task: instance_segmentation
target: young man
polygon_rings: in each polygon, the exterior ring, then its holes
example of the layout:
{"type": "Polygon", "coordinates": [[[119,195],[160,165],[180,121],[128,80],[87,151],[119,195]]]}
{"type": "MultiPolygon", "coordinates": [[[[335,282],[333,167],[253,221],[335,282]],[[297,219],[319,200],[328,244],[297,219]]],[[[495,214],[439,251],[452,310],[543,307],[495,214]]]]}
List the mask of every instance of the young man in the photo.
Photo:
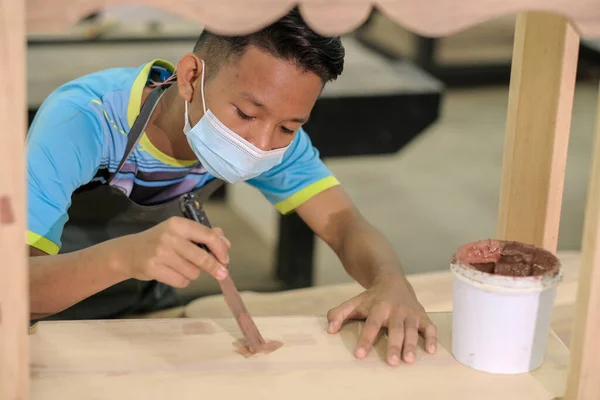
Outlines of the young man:
{"type": "MultiPolygon", "coordinates": [[[[204,31],[193,51],[181,58],[175,67],[159,59],[135,69],[112,69],[85,76],[60,87],[47,98],[32,123],[27,142],[28,178],[28,243],[30,247],[31,307],[32,318],[42,318],[69,309],[128,281],[157,282],[164,286],[182,288],[204,272],[219,280],[227,275],[229,241],[219,229],[212,230],[175,215],[145,230],[102,241],[85,248],[59,254],[73,194],[92,185],[109,185],[149,212],[187,192],[201,188],[218,179],[232,183],[244,181],[260,190],[282,214],[294,211],[338,254],[347,272],[367,290],[328,312],[329,332],[336,333],[347,319],[367,319],[356,348],[356,357],[365,358],[382,327],[388,327],[388,363],[414,362],[419,332],[425,337],[426,351],[435,352],[436,330],[420,305],[389,242],[364,219],[321,160],[303,128],[324,85],[342,73],[344,50],[339,37],[324,37],[309,30],[296,10],[256,34],[240,37],[223,37],[204,31]],[[206,243],[212,254],[204,251],[194,243],[206,243]]],[[[82,314],[78,317],[107,317],[106,313],[82,314]]],[[[140,292],[156,291],[162,286],[141,287],[140,292]]]]}

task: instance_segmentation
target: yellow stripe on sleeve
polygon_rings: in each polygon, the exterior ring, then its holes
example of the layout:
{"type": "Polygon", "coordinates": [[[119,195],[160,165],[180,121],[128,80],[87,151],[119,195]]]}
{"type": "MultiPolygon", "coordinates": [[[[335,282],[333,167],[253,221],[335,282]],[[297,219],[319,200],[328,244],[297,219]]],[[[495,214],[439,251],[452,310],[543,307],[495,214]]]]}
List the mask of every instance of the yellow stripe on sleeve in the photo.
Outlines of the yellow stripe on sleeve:
{"type": "Polygon", "coordinates": [[[276,209],[282,214],[288,214],[305,202],[316,195],[332,187],[341,184],[334,176],[329,176],[318,181],[304,188],[287,199],[280,202],[275,205],[276,209]]]}
{"type": "Polygon", "coordinates": [[[28,230],[27,233],[27,244],[40,250],[50,255],[57,255],[60,249],[58,245],[51,241],[45,238],[40,235],[35,233],[28,230]]]}

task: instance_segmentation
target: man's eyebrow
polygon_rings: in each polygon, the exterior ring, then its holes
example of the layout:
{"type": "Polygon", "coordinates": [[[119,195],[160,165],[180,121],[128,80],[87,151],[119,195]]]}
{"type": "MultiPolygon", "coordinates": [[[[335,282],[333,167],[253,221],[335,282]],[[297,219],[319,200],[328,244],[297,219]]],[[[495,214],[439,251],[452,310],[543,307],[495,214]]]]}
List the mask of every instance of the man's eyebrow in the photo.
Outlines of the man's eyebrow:
{"type": "Polygon", "coordinates": [[[266,108],[264,104],[262,103],[251,94],[243,91],[239,93],[239,95],[256,106],[260,108],[266,108]]]}
{"type": "Polygon", "coordinates": [[[304,117],[300,118],[295,118],[291,119],[291,121],[303,124],[307,122],[309,119],[309,117],[304,117]]]}
{"type": "MultiPolygon", "coordinates": [[[[240,94],[239,95],[257,107],[261,108],[266,109],[267,107],[251,94],[247,92],[243,91],[238,93],[240,94]]],[[[291,121],[303,124],[307,122],[309,118],[309,116],[305,117],[298,117],[290,119],[291,121]]]]}

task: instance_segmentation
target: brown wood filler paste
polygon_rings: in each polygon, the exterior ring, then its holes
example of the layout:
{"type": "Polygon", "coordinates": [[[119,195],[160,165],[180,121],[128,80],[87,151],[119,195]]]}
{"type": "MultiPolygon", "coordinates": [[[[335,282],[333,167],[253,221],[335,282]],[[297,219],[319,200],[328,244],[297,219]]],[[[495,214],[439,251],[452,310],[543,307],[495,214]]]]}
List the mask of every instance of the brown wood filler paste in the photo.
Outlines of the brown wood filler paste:
{"type": "Polygon", "coordinates": [[[240,339],[233,343],[235,348],[236,348],[236,352],[247,358],[251,357],[258,354],[258,353],[267,354],[271,353],[283,346],[283,342],[279,341],[272,340],[268,340],[265,342],[260,344],[258,349],[253,352],[250,348],[246,340],[247,339],[240,339]]]}
{"type": "Polygon", "coordinates": [[[452,259],[452,263],[470,266],[482,272],[498,275],[521,277],[549,275],[554,275],[558,273],[560,264],[558,258],[550,252],[544,249],[514,241],[505,241],[490,239],[467,244],[460,247],[452,259]]]}
{"type": "Polygon", "coordinates": [[[237,352],[247,358],[259,353],[268,354],[278,349],[283,346],[283,342],[270,340],[265,341],[257,329],[250,316],[246,313],[242,313],[238,316],[237,321],[242,331],[249,333],[249,337],[244,339],[241,339],[234,343],[237,352]],[[248,338],[255,339],[256,343],[249,343],[248,338]]]}

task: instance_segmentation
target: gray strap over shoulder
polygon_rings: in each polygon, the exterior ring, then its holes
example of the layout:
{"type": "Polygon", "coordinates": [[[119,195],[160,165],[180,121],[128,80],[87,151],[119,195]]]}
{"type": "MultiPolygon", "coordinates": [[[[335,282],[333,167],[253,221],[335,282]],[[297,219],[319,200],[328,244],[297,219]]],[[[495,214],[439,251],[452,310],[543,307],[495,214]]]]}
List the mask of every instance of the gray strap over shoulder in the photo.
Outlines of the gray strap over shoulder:
{"type": "Polygon", "coordinates": [[[128,135],[128,139],[124,155],[119,164],[115,172],[109,177],[108,182],[111,182],[115,177],[131,154],[141,137],[146,128],[150,118],[156,107],[160,99],[169,85],[165,85],[163,86],[159,86],[152,91],[148,96],[143,105],[138,116],[134,122],[128,135]]]}

